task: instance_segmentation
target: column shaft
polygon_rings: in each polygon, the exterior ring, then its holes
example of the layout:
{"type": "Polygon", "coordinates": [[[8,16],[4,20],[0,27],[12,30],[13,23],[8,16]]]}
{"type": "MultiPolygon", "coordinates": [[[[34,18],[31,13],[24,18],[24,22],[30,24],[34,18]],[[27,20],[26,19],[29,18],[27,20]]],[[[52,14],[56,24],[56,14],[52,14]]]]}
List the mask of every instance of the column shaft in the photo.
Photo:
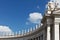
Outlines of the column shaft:
{"type": "Polygon", "coordinates": [[[59,40],[59,23],[55,23],[54,28],[54,40],[59,40]]]}
{"type": "Polygon", "coordinates": [[[50,26],[48,26],[47,29],[47,40],[48,40],[52,39],[50,37],[50,26]]]}

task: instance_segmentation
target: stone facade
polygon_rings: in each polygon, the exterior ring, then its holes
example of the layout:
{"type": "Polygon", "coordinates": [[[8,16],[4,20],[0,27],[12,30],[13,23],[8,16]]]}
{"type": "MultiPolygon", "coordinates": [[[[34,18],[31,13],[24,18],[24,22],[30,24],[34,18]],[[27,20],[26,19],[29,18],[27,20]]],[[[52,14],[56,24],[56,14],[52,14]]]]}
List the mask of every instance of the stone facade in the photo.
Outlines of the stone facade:
{"type": "MultiPolygon", "coordinates": [[[[0,40],[60,40],[59,37],[60,39],[59,35],[60,35],[59,29],[60,31],[60,11],[58,10],[54,11],[52,14],[44,15],[44,16],[41,22],[43,25],[35,30],[35,31],[25,35],[21,36],[8,37],[4,37],[2,38],[1,36],[0,40]]],[[[46,12],[46,14],[47,14],[47,13],[46,12]]]]}
{"type": "MultiPolygon", "coordinates": [[[[33,31],[32,32],[32,28],[31,31],[30,31],[27,33],[22,35],[12,36],[8,36],[0,37],[0,40],[60,40],[60,8],[58,8],[54,5],[52,5],[56,7],[54,8],[49,7],[51,6],[52,2],[47,3],[49,4],[49,6],[44,16],[43,17],[42,22],[41,20],[41,24],[44,24],[38,27],[39,26],[35,26],[38,28],[33,31]]],[[[56,4],[56,3],[55,2],[55,4],[56,4]]]]}

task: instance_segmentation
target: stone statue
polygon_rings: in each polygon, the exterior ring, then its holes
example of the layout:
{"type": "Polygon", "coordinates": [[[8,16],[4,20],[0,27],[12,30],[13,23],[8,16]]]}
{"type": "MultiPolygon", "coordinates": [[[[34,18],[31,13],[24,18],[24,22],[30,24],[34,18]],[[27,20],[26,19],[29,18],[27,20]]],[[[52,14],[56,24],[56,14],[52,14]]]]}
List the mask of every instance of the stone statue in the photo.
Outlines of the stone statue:
{"type": "Polygon", "coordinates": [[[52,11],[52,9],[53,11],[55,7],[55,3],[51,2],[49,2],[48,5],[48,10],[52,11]]]}
{"type": "Polygon", "coordinates": [[[60,0],[50,0],[53,1],[57,6],[57,8],[60,8],[60,0]]]}
{"type": "Polygon", "coordinates": [[[56,10],[60,10],[60,0],[50,0],[50,2],[48,2],[47,7],[48,11],[48,14],[50,14],[54,11],[56,10]]]}

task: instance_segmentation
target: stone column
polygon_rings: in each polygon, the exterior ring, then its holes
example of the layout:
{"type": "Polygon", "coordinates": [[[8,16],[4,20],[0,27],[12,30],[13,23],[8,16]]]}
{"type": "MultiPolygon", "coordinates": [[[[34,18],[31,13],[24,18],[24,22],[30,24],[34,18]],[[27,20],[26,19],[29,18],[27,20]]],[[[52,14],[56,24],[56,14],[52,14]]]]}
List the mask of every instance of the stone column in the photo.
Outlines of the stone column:
{"type": "MultiPolygon", "coordinates": [[[[51,40],[51,36],[50,31],[51,27],[50,26],[52,23],[52,18],[50,14],[51,14],[51,11],[47,11],[46,17],[47,25],[46,24],[47,28],[47,40],[51,40]]],[[[48,8],[48,10],[52,10],[51,9],[49,6],[52,6],[50,4],[52,3],[48,4],[49,5],[48,8]]]]}
{"type": "Polygon", "coordinates": [[[50,37],[50,26],[48,24],[47,29],[47,40],[48,40],[52,39],[50,37]]]}
{"type": "Polygon", "coordinates": [[[51,33],[50,32],[51,30],[52,18],[48,17],[47,20],[47,40],[51,40],[51,33]]]}
{"type": "Polygon", "coordinates": [[[39,40],[39,36],[38,39],[39,40]]]}
{"type": "Polygon", "coordinates": [[[40,36],[39,35],[38,40],[40,40],[40,36]]]}
{"type": "Polygon", "coordinates": [[[59,23],[55,23],[54,26],[54,40],[59,40],[59,23]]]}

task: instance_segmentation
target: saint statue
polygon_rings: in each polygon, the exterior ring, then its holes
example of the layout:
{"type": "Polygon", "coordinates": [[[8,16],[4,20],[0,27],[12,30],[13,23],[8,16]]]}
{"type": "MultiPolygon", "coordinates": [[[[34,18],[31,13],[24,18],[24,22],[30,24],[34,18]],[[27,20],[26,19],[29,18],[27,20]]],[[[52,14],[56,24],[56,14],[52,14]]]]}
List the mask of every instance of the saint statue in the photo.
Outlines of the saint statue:
{"type": "Polygon", "coordinates": [[[53,1],[57,6],[57,8],[60,8],[60,0],[50,0],[53,1]]]}
{"type": "Polygon", "coordinates": [[[50,3],[49,1],[47,7],[49,11],[53,11],[57,9],[60,9],[60,0],[50,0],[50,3]]]}
{"type": "Polygon", "coordinates": [[[47,5],[46,8],[47,6],[48,12],[47,10],[48,14],[51,14],[53,11],[60,10],[60,0],[50,0],[47,5]]]}

